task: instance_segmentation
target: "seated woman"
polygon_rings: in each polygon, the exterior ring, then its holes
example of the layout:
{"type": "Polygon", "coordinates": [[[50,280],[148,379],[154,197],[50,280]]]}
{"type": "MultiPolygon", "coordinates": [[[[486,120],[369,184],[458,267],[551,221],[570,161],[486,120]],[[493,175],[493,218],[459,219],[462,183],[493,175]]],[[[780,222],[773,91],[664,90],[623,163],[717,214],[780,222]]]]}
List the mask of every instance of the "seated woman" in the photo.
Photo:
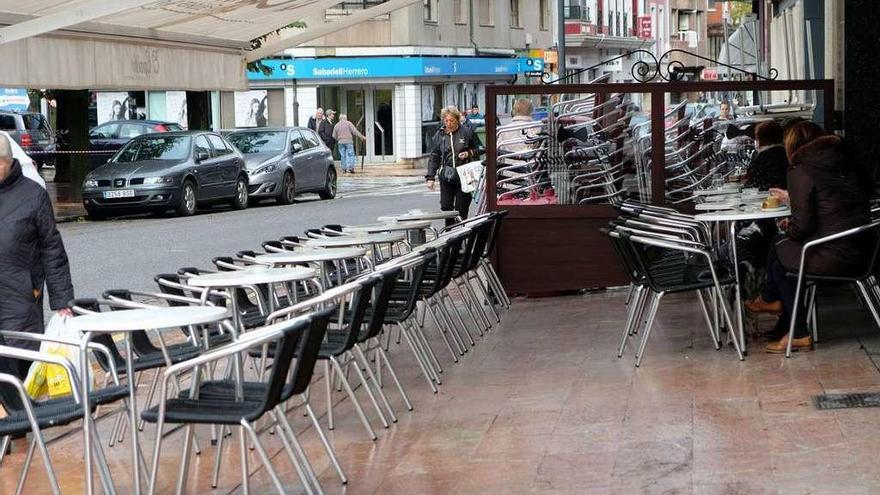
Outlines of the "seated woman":
{"type": "MultiPolygon", "coordinates": [[[[776,334],[780,339],[765,346],[766,351],[772,353],[785,353],[788,342],[788,331],[796,289],[796,280],[786,276],[790,272],[797,273],[803,244],[811,240],[863,225],[870,221],[869,191],[870,181],[861,180],[857,166],[847,154],[839,137],[825,134],[818,125],[808,122],[801,122],[794,125],[785,135],[785,148],[791,165],[787,177],[788,191],[773,189],[773,194],[791,205],[792,217],[779,223],[786,234],[769,253],[767,282],[762,297],[746,304],[750,310],[761,312],[782,310],[776,334]]],[[[805,261],[805,271],[812,274],[831,275],[853,274],[865,269],[864,263],[871,258],[872,240],[865,238],[847,238],[826,243],[810,250],[805,261]]],[[[812,350],[813,341],[806,328],[806,309],[800,307],[791,346],[793,350],[812,350]]]]}
{"type": "MultiPolygon", "coordinates": [[[[752,158],[743,181],[745,188],[755,188],[765,191],[773,188],[786,189],[786,176],[788,169],[788,160],[783,143],[783,127],[777,122],[771,120],[758,124],[755,129],[755,144],[757,151],[752,158]]],[[[777,234],[776,223],[772,220],[763,220],[754,222],[740,230],[736,239],[739,256],[742,289],[751,297],[760,293],[764,278],[763,268],[773,239],[777,234]]]]}

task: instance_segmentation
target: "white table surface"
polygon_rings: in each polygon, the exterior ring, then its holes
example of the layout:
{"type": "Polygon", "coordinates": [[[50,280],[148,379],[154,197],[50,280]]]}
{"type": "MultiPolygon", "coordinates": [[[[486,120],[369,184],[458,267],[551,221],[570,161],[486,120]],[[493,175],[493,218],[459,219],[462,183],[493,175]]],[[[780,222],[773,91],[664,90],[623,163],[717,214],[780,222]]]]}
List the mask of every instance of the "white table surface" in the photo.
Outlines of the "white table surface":
{"type": "Polygon", "coordinates": [[[186,280],[186,284],[196,287],[206,287],[217,288],[276,283],[310,279],[318,276],[315,269],[305,267],[273,268],[262,266],[254,266],[243,270],[219,272],[191,277],[186,280]]]}
{"type": "Polygon", "coordinates": [[[392,232],[427,229],[432,226],[431,220],[421,220],[419,221],[402,221],[382,223],[349,226],[343,227],[343,232],[352,233],[371,233],[392,232]]]}
{"type": "Polygon", "coordinates": [[[740,194],[740,190],[732,188],[724,188],[722,189],[712,189],[698,190],[693,193],[697,196],[704,196],[727,195],[736,195],[740,194]]]}
{"type": "Polygon", "coordinates": [[[316,249],[304,248],[289,252],[283,253],[273,253],[256,256],[256,260],[261,263],[279,264],[292,263],[302,263],[328,261],[332,261],[362,257],[366,255],[366,249],[355,247],[339,247],[330,249],[316,249]]]}
{"type": "Polygon", "coordinates": [[[756,209],[747,209],[746,211],[734,210],[726,210],[696,214],[694,218],[697,220],[709,222],[722,222],[737,221],[758,220],[785,217],[791,215],[791,209],[786,207],[778,210],[768,211],[764,211],[760,208],[756,209]]]}
{"type": "Polygon", "coordinates": [[[78,316],[68,320],[67,324],[74,330],[86,332],[125,332],[149,329],[160,329],[217,322],[228,317],[228,308],[207,306],[188,306],[148,309],[138,309],[111,311],[78,316]]]}
{"type": "Polygon", "coordinates": [[[337,247],[360,246],[375,244],[390,243],[402,241],[406,238],[405,233],[383,233],[381,234],[370,234],[333,237],[325,239],[310,239],[304,242],[305,245],[311,247],[337,247]]]}
{"type": "Polygon", "coordinates": [[[739,201],[734,202],[732,201],[720,201],[716,202],[711,202],[699,203],[694,205],[695,210],[700,211],[732,210],[736,208],[740,203],[739,201]]]}
{"type": "Polygon", "coordinates": [[[396,215],[384,216],[378,218],[379,221],[395,220],[400,221],[429,220],[439,220],[459,217],[457,211],[414,211],[396,215]]]}

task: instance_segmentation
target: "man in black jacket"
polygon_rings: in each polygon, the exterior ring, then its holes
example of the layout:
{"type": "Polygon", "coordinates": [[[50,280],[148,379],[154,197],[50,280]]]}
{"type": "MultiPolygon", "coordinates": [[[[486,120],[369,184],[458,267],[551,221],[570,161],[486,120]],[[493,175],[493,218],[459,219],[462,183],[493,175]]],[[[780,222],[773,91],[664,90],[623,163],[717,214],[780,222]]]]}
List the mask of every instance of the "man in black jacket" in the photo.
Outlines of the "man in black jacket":
{"type": "MultiPolygon", "coordinates": [[[[48,193],[35,182],[24,177],[20,163],[13,158],[9,141],[5,136],[0,136],[0,275],[0,329],[5,330],[38,333],[44,333],[42,298],[44,284],[48,289],[51,310],[64,315],[71,315],[68,303],[74,297],[68,260],[61,236],[56,227],[53,208],[48,193]]],[[[0,372],[26,376],[30,362],[9,359],[0,357],[0,372]]],[[[22,348],[38,349],[38,342],[5,340],[0,335],[0,345],[10,345],[22,348]]]]}
{"type": "Polygon", "coordinates": [[[317,131],[321,139],[332,152],[337,141],[333,137],[333,127],[334,129],[333,119],[335,115],[335,111],[331,109],[328,109],[325,114],[324,118],[319,122],[317,131]]]}
{"type": "MultiPolygon", "coordinates": [[[[426,178],[428,190],[435,190],[435,179],[437,174],[445,165],[453,168],[450,180],[445,180],[441,171],[440,190],[440,200],[441,210],[446,211],[457,210],[462,219],[466,219],[472,198],[471,194],[462,192],[459,176],[454,168],[478,159],[482,151],[482,144],[477,136],[469,127],[461,125],[462,116],[456,107],[451,106],[444,109],[441,117],[444,125],[434,137],[434,146],[428,164],[426,178]]],[[[454,223],[451,219],[446,221],[447,225],[454,223]]]]}

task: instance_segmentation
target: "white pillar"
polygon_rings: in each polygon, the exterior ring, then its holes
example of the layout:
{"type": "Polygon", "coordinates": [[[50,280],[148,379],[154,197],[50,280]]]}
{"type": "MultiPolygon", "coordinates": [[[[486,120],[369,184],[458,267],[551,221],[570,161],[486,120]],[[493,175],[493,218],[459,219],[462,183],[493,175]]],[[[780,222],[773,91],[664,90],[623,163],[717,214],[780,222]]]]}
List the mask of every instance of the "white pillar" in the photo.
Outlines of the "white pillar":
{"type": "Polygon", "coordinates": [[[314,116],[317,109],[317,87],[296,87],[296,101],[298,104],[298,114],[299,126],[306,127],[310,117],[314,116]]]}
{"type": "Polygon", "coordinates": [[[393,118],[394,122],[394,145],[398,161],[408,161],[420,157],[422,144],[421,127],[421,87],[416,84],[396,84],[394,90],[393,118]]]}

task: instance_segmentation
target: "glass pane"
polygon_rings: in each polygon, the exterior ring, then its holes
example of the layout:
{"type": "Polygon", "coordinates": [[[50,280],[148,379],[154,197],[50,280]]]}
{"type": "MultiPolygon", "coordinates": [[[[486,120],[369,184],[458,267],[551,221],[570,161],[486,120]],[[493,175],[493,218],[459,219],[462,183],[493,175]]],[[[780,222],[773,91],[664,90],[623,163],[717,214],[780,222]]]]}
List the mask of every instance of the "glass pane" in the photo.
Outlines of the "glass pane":
{"type": "MultiPolygon", "coordinates": [[[[348,120],[353,123],[362,134],[366,135],[365,122],[365,97],[366,95],[364,90],[346,90],[346,111],[348,120]]],[[[365,146],[358,144],[360,140],[355,140],[355,152],[357,156],[364,156],[366,152],[365,146]]]]}
{"type": "Polygon", "coordinates": [[[615,204],[626,198],[649,201],[651,188],[650,147],[650,109],[645,106],[651,101],[647,94],[609,94],[582,93],[559,95],[502,96],[497,103],[501,123],[496,132],[496,196],[499,205],[572,205],[615,204]]]}
{"type": "Polygon", "coordinates": [[[394,156],[393,143],[393,128],[392,89],[376,89],[374,92],[374,106],[375,110],[374,123],[374,155],[382,157],[394,156]]]}

